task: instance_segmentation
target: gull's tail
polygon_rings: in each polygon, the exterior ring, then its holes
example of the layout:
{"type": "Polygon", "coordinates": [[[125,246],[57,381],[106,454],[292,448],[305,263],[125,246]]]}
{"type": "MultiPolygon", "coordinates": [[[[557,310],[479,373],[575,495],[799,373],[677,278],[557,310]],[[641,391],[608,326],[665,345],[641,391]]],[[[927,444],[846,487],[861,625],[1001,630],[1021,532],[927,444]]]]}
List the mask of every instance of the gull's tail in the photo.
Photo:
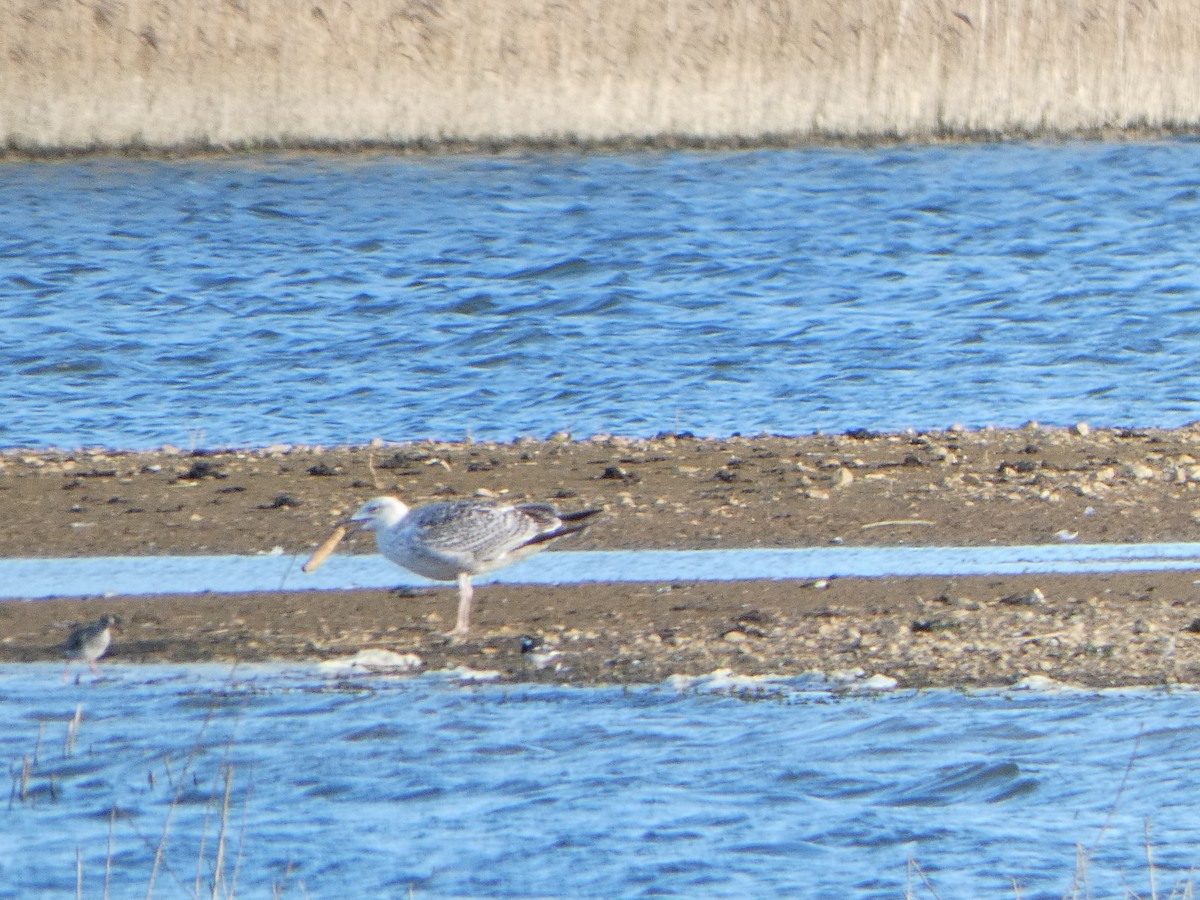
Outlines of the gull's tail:
{"type": "MultiPolygon", "coordinates": [[[[597,508],[572,512],[556,512],[551,507],[545,506],[540,509],[549,510],[560,524],[556,527],[540,534],[529,540],[526,545],[541,544],[584,531],[591,523],[589,519],[603,511],[597,508]]],[[[528,506],[521,509],[528,510],[528,506]]]]}

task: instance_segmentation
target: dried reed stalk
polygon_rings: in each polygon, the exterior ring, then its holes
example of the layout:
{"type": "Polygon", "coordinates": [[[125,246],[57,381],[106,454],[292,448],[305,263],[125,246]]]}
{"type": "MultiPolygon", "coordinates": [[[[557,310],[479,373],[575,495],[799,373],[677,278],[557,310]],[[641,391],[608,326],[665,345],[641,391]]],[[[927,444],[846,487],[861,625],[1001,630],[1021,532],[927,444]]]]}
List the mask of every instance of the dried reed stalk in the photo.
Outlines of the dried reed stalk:
{"type": "Polygon", "coordinates": [[[31,151],[112,148],[220,148],[235,146],[453,142],[678,140],[737,141],[1059,132],[1133,128],[1186,128],[1200,122],[1200,17],[1192,0],[585,0],[464,0],[317,2],[196,3],[185,0],[77,0],[71,3],[12,0],[0,31],[0,139],[9,147],[31,151]]]}
{"type": "Polygon", "coordinates": [[[314,552],[301,568],[303,572],[310,573],[316,570],[334,550],[346,534],[346,527],[338,526],[314,552]]]}

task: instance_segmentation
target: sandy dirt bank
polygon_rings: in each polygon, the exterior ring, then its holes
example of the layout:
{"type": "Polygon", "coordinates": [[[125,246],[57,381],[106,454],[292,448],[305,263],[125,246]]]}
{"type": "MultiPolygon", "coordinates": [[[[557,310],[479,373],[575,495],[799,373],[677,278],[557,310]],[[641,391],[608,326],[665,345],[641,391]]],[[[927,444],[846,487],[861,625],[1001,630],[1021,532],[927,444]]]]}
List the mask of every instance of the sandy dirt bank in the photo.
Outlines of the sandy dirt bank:
{"type": "MultiPolygon", "coordinates": [[[[311,552],[338,518],[375,493],[397,493],[411,503],[488,493],[507,498],[548,500],[565,509],[602,506],[605,515],[569,549],[768,547],[854,545],[1186,541],[1200,540],[1200,430],[1048,429],[705,439],[673,434],[647,440],[556,438],[507,444],[428,443],[344,448],[284,447],[197,453],[170,447],[147,453],[9,450],[0,455],[0,536],[7,556],[40,556],[311,552]]],[[[1092,686],[1200,681],[1198,572],[1107,575],[620,584],[561,587],[490,585],[479,589],[475,630],[466,642],[450,643],[442,635],[454,616],[453,588],[0,602],[0,661],[53,660],[70,624],[113,611],[127,621],[108,658],[113,664],[144,661],[323,660],[377,648],[418,655],[426,669],[463,665],[519,680],[643,682],[728,667],[738,673],[786,675],[815,670],[887,675],[903,686],[1010,684],[1034,674],[1092,686]]],[[[372,552],[369,535],[350,537],[343,552],[372,552]]]]}

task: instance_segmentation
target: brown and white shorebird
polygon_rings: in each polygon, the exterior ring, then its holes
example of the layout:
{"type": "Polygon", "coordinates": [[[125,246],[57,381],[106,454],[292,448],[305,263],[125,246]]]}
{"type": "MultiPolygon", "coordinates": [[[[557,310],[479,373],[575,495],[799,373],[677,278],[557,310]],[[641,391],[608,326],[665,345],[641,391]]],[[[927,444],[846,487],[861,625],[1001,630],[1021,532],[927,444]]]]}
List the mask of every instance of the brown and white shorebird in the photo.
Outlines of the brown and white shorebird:
{"type": "Polygon", "coordinates": [[[563,514],[547,504],[514,504],[483,499],[435,503],[411,508],[397,498],[384,496],[368,500],[345,524],[375,531],[378,550],[386,558],[419,575],[438,581],[457,581],[459,592],[458,618],[451,635],[458,636],[469,633],[471,604],[473,593],[472,576],[502,568],[530,556],[557,539],[582,531],[588,524],[586,520],[600,512],[597,508],[563,514]]]}
{"type": "Polygon", "coordinates": [[[111,644],[113,631],[120,633],[120,618],[107,613],[92,624],[76,628],[61,646],[67,661],[62,677],[63,682],[67,680],[71,662],[75,660],[86,661],[92,673],[98,673],[97,660],[107,652],[111,644]]]}

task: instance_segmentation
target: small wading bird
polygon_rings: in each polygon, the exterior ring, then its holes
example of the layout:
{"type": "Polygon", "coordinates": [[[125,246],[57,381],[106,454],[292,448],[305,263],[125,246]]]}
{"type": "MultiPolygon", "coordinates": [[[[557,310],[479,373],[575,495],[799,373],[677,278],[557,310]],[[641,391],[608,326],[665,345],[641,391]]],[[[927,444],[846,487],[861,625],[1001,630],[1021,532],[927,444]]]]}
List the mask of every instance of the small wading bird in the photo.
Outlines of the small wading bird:
{"type": "Polygon", "coordinates": [[[562,514],[547,504],[513,504],[484,500],[470,500],[432,504],[411,508],[396,498],[384,496],[368,500],[345,524],[375,531],[378,550],[384,557],[419,575],[438,581],[458,581],[459,597],[457,623],[450,635],[461,636],[469,632],[471,603],[473,594],[472,576],[508,566],[544,548],[550,542],[583,530],[598,508],[562,514]]]}
{"type": "Polygon", "coordinates": [[[61,646],[67,661],[62,677],[63,682],[67,680],[71,662],[75,660],[86,661],[91,672],[98,674],[97,660],[105,654],[110,647],[113,631],[120,632],[120,621],[118,617],[106,614],[92,624],[76,628],[61,646]]]}

